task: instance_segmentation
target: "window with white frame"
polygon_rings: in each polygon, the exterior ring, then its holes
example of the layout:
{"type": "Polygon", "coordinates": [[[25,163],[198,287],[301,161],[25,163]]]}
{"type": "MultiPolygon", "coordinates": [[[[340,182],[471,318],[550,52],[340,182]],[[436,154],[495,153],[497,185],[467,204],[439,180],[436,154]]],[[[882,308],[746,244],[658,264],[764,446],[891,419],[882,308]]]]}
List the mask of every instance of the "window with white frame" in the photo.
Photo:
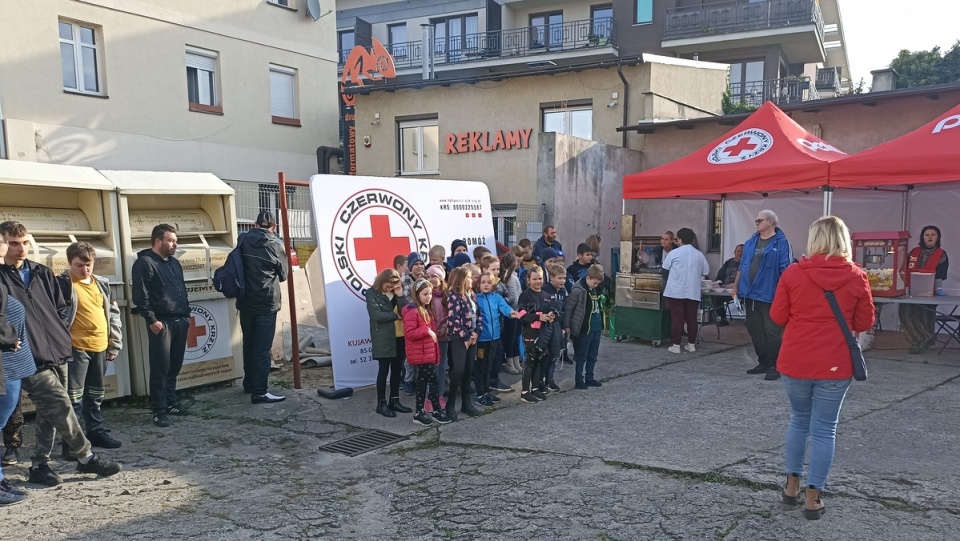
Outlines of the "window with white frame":
{"type": "Polygon", "coordinates": [[[294,7],[290,4],[292,4],[291,0],[267,0],[267,2],[273,4],[282,6],[287,7],[294,7]]]}
{"type": "Polygon", "coordinates": [[[543,132],[551,132],[562,133],[575,136],[583,139],[592,140],[592,107],[587,106],[585,107],[574,107],[551,109],[544,108],[542,112],[542,118],[543,132]]]}
{"type": "Polygon", "coordinates": [[[296,83],[297,70],[292,68],[273,64],[270,64],[269,71],[271,98],[271,113],[273,117],[278,117],[286,119],[298,119],[296,83]]]}
{"type": "Polygon", "coordinates": [[[186,54],[186,64],[188,95],[189,104],[211,107],[216,107],[220,106],[217,70],[218,56],[217,52],[192,47],[188,47],[186,54]]]}
{"type": "Polygon", "coordinates": [[[87,24],[60,20],[59,25],[59,37],[63,86],[64,90],[98,95],[102,94],[101,73],[101,62],[102,52],[100,48],[99,29],[87,24]]]}
{"type": "Polygon", "coordinates": [[[424,120],[399,122],[399,169],[401,175],[426,174],[439,174],[439,132],[437,118],[424,120]]]}

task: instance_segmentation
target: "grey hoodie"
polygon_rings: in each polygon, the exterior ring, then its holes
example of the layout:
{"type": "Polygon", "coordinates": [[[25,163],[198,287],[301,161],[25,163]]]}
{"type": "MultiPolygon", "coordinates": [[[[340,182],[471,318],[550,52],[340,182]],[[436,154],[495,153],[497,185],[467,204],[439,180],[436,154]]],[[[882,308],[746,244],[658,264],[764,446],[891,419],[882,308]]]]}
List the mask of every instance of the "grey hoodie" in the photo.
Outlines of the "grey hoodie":
{"type": "MultiPolygon", "coordinates": [[[[109,328],[107,355],[117,355],[122,349],[122,327],[121,316],[118,304],[112,298],[108,280],[103,277],[94,274],[93,278],[100,290],[104,300],[103,308],[109,328]]],[[[78,301],[74,291],[72,279],[67,271],[63,271],[58,277],[58,283],[68,304],[67,318],[65,323],[69,331],[72,326],[78,310],[78,301]]]]}

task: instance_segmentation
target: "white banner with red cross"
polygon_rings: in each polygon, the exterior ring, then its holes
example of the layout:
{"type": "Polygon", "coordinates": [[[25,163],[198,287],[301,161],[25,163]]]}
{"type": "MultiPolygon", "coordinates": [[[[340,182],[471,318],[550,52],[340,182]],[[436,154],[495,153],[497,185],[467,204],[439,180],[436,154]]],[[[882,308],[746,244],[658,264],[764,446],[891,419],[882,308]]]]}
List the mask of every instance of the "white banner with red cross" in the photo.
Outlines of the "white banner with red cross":
{"type": "Polygon", "coordinates": [[[452,240],[464,239],[470,256],[476,246],[483,245],[495,254],[495,241],[488,187],[480,182],[328,175],[316,175],[310,178],[310,190],[316,219],[334,375],[334,384],[337,389],[375,384],[379,364],[372,356],[369,329],[369,321],[364,293],[382,270],[392,268],[395,256],[418,252],[423,261],[428,264],[428,252],[433,245],[443,245],[449,258],[452,240]]]}

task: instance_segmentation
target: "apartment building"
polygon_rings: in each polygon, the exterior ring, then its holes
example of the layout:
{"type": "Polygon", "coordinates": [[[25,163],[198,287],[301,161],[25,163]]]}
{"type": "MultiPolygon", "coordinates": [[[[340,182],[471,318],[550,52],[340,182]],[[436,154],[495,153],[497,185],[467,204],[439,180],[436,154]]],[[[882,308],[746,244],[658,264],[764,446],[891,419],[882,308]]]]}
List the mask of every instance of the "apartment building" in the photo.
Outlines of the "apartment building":
{"type": "Polygon", "coordinates": [[[286,171],[291,178],[306,178],[317,172],[317,147],[337,145],[337,51],[333,0],[207,0],[200,2],[188,0],[32,0],[28,2],[0,1],[0,109],[3,121],[2,148],[7,159],[91,166],[102,169],[212,172],[237,188],[239,219],[252,221],[261,207],[275,208],[277,171],[286,171]]]}

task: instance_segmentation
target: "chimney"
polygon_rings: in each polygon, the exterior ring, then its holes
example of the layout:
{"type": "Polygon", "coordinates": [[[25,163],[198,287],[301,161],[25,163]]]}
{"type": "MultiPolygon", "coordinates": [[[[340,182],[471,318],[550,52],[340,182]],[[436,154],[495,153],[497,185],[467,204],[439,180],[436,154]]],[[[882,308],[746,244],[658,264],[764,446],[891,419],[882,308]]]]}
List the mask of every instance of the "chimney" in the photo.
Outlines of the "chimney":
{"type": "Polygon", "coordinates": [[[895,69],[891,68],[871,71],[872,81],[871,92],[896,90],[899,76],[895,69]]]}

